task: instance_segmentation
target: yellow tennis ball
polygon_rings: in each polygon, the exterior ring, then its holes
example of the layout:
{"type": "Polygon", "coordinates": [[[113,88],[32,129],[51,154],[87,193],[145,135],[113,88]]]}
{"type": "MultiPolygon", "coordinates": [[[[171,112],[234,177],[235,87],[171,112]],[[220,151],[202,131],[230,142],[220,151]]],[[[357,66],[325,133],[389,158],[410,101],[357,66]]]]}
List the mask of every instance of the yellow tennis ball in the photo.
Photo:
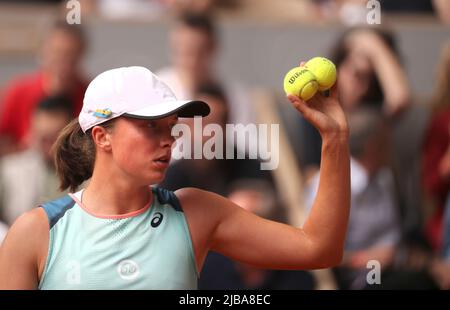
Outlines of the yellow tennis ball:
{"type": "Polygon", "coordinates": [[[329,89],[333,86],[336,81],[336,69],[335,65],[331,61],[326,58],[322,57],[314,57],[305,64],[305,67],[309,70],[314,74],[319,85],[319,90],[324,91],[329,89]]]}
{"type": "Polygon", "coordinates": [[[306,101],[314,96],[318,89],[318,84],[314,75],[308,70],[303,67],[295,67],[288,72],[285,76],[284,81],[284,89],[287,94],[292,94],[297,96],[301,98],[306,101]]]}

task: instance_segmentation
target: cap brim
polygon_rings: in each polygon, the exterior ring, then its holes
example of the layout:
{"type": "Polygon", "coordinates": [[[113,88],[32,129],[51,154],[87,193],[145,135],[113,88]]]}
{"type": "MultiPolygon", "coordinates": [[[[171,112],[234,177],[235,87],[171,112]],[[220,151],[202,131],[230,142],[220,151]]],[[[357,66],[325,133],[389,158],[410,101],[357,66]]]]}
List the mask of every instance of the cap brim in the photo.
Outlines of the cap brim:
{"type": "Polygon", "coordinates": [[[123,114],[123,116],[140,119],[156,119],[163,118],[175,114],[179,117],[190,118],[197,116],[203,117],[208,115],[210,111],[208,104],[202,101],[194,100],[195,101],[169,101],[154,105],[141,109],[123,114]]]}

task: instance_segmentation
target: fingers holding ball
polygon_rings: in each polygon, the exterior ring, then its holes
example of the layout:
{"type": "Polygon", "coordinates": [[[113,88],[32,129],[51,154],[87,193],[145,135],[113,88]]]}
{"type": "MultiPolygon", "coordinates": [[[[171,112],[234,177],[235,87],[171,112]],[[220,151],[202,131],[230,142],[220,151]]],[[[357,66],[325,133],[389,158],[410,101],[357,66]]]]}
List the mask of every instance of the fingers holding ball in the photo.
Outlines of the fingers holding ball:
{"type": "Polygon", "coordinates": [[[325,91],[331,88],[336,83],[336,67],[331,61],[323,57],[314,57],[302,66],[293,68],[285,75],[284,82],[284,90],[287,95],[294,95],[306,101],[310,99],[315,95],[317,91],[325,91]]]}

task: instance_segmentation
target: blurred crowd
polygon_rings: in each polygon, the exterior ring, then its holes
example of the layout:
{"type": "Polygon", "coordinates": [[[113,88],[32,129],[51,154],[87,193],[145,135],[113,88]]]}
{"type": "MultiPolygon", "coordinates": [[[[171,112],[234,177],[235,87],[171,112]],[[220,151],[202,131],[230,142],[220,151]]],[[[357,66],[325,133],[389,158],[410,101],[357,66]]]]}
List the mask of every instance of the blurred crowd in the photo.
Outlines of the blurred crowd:
{"type": "MultiPolygon", "coordinates": [[[[335,42],[328,56],[338,67],[338,86],[341,102],[347,114],[350,128],[351,174],[351,212],[344,259],[340,266],[331,270],[338,289],[409,289],[450,289],[450,40],[442,50],[437,75],[428,77],[435,81],[435,89],[427,104],[417,102],[409,82],[394,31],[381,27],[351,26],[335,42]],[[376,286],[366,284],[367,262],[375,259],[381,264],[382,282],[376,286]]],[[[61,196],[52,158],[52,146],[59,133],[80,111],[84,93],[91,77],[86,76],[81,66],[88,43],[84,28],[57,20],[48,31],[38,54],[39,62],[34,72],[12,78],[0,91],[0,218],[0,242],[8,227],[21,214],[45,201],[61,196]]],[[[258,123],[257,110],[265,108],[253,102],[250,91],[222,79],[215,70],[217,52],[221,47],[214,18],[209,15],[219,7],[236,11],[240,5],[237,1],[186,1],[164,0],[154,1],[82,0],[84,10],[110,16],[144,14],[146,10],[162,12],[169,10],[177,17],[170,31],[171,62],[156,72],[173,90],[180,99],[197,98],[209,103],[212,113],[203,120],[203,124],[217,124],[223,128],[229,123],[258,123]]],[[[284,183],[270,171],[260,170],[260,160],[247,158],[231,160],[176,160],[169,167],[163,187],[171,190],[191,186],[215,192],[228,197],[241,207],[260,216],[281,222],[292,223],[283,194],[284,183]]],[[[207,258],[198,287],[205,289],[316,289],[317,281],[313,273],[304,271],[261,270],[231,260],[212,252],[207,258]]],[[[303,186],[297,208],[304,208],[306,212],[312,207],[319,180],[321,141],[318,132],[300,116],[285,118],[291,108],[279,94],[275,94],[275,103],[280,112],[280,118],[291,140],[299,140],[290,145],[301,173],[303,186]]],[[[450,1],[417,1],[383,1],[386,10],[435,12],[443,23],[449,22],[450,1]]],[[[317,15],[339,20],[339,14],[356,14],[358,6],[365,5],[367,1],[306,0],[317,15]]],[[[235,154],[247,152],[232,144],[235,154]]],[[[192,127],[192,121],[181,120],[192,127]]]]}

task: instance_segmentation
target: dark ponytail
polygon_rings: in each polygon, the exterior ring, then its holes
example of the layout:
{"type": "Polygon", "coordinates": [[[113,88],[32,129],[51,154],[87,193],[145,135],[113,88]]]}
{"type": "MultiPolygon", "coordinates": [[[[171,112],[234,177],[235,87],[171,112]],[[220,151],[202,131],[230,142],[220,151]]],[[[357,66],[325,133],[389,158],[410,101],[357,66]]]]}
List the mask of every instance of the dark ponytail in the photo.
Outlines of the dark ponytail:
{"type": "Polygon", "coordinates": [[[62,131],[53,146],[56,171],[60,181],[60,190],[65,191],[68,187],[71,192],[75,192],[80,185],[85,181],[91,178],[93,171],[95,159],[95,144],[91,136],[90,131],[85,134],[82,130],[77,119],[73,119],[62,131]]]}

